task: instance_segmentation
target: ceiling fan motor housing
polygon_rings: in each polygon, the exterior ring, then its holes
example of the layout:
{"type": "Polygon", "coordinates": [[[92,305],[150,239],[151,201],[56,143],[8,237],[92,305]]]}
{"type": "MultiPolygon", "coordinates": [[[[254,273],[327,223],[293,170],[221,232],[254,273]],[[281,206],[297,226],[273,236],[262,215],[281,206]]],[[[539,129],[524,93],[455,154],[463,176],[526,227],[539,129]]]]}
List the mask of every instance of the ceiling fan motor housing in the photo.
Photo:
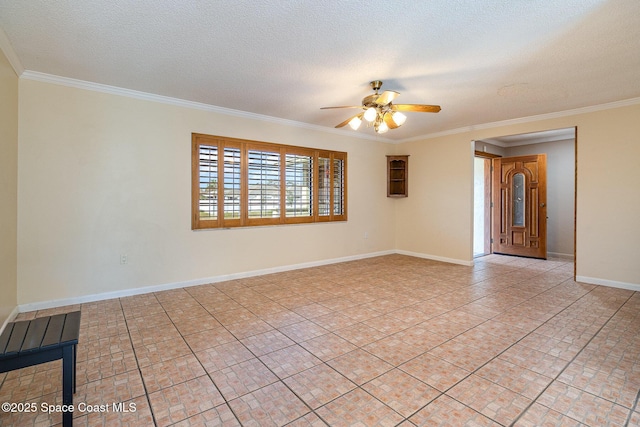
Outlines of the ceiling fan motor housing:
{"type": "Polygon", "coordinates": [[[365,107],[374,107],[376,106],[376,102],[374,102],[378,99],[379,95],[377,94],[371,94],[373,95],[366,96],[362,101],[362,105],[365,107]]]}

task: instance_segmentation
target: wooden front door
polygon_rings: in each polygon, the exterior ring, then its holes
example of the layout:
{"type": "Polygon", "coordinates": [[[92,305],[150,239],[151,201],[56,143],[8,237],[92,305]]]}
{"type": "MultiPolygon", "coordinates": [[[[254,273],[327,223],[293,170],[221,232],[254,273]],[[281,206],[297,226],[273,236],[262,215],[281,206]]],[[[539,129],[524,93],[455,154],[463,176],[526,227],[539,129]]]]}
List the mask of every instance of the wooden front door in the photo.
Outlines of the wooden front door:
{"type": "Polygon", "coordinates": [[[546,154],[504,158],[493,159],[493,252],[505,254],[546,259],[546,202],[546,154]]]}

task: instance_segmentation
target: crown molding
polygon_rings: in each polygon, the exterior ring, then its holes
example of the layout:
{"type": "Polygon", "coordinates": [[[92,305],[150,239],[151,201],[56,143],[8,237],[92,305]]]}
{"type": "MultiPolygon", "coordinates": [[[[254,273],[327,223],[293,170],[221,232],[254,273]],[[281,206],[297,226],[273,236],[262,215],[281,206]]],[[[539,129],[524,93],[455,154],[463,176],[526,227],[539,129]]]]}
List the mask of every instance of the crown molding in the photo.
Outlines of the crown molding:
{"type": "Polygon", "coordinates": [[[23,74],[25,70],[21,63],[12,46],[5,32],[0,28],[0,48],[8,60],[18,77],[19,77],[23,74]]]}
{"type": "Polygon", "coordinates": [[[571,141],[575,140],[575,127],[568,127],[559,129],[514,135],[513,134],[514,139],[507,137],[503,141],[501,137],[495,138],[487,138],[474,141],[476,142],[485,143],[504,148],[551,142],[566,141],[571,141]]]}
{"type": "Polygon", "coordinates": [[[21,64],[10,45],[4,33],[0,28],[0,46],[20,78],[110,94],[204,111],[262,121],[280,125],[300,128],[365,140],[395,144],[399,144],[486,129],[502,127],[599,111],[640,104],[640,97],[591,106],[557,112],[468,126],[399,140],[394,140],[378,136],[352,132],[342,129],[337,129],[259,114],[225,108],[213,105],[123,88],[59,76],[23,69],[21,64]]]}
{"type": "Polygon", "coordinates": [[[48,83],[86,90],[121,96],[136,99],[160,103],[232,116],[257,120],[292,127],[302,128],[321,132],[356,138],[388,143],[393,141],[387,139],[360,133],[347,134],[346,130],[337,129],[259,114],[226,108],[213,105],[139,91],[81,80],[58,76],[34,71],[26,70],[19,76],[24,79],[48,83]]]}
{"type": "Polygon", "coordinates": [[[570,116],[612,109],[640,104],[640,97],[618,101],[568,110],[563,111],[501,121],[475,125],[443,131],[405,139],[397,142],[400,143],[410,142],[475,131],[478,130],[489,129],[507,126],[527,123],[570,116]]]}

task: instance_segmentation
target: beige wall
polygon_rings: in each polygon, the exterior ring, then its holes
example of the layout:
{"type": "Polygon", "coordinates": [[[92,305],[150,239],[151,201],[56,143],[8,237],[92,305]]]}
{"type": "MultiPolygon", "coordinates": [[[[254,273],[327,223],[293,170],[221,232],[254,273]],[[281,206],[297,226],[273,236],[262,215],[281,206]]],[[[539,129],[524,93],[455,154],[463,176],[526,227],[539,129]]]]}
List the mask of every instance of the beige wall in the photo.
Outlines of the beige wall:
{"type": "Polygon", "coordinates": [[[577,166],[578,170],[576,254],[578,279],[595,283],[619,286],[640,286],[640,251],[636,243],[640,240],[640,169],[637,165],[640,154],[640,104],[512,125],[488,128],[404,143],[396,146],[396,154],[411,154],[410,183],[410,197],[397,210],[396,247],[428,256],[437,255],[471,262],[472,256],[472,186],[473,178],[471,141],[495,136],[518,134],[577,126],[577,166]]]}
{"type": "Polygon", "coordinates": [[[469,138],[463,143],[459,135],[401,144],[396,148],[396,154],[409,154],[409,197],[397,200],[396,247],[410,254],[462,263],[470,263],[472,258],[472,245],[471,230],[473,218],[473,150],[469,138]]]}
{"type": "Polygon", "coordinates": [[[18,173],[17,168],[18,146],[18,77],[0,49],[0,328],[17,306],[17,181],[18,173]]]}
{"type": "Polygon", "coordinates": [[[101,295],[107,296],[153,286],[195,283],[207,278],[217,278],[397,250],[401,252],[461,263],[472,264],[473,140],[491,137],[578,126],[577,278],[595,283],[618,285],[640,285],[640,266],[635,242],[640,239],[640,172],[635,165],[640,157],[640,105],[472,131],[393,145],[294,126],[107,94],[20,78],[18,182],[18,303],[26,308],[39,303],[101,295]],[[338,150],[348,152],[349,221],[342,223],[198,231],[190,230],[190,132],[205,133],[338,150]],[[386,199],[385,154],[410,154],[409,198],[386,199]],[[121,254],[128,255],[129,264],[120,265],[121,254]]]}
{"type": "Polygon", "coordinates": [[[298,127],[96,92],[26,79],[20,79],[19,224],[18,301],[20,305],[122,291],[151,286],[173,284],[388,251],[394,249],[394,201],[386,198],[386,177],[385,156],[393,151],[392,145],[298,127]],[[344,151],[348,152],[348,222],[236,229],[192,231],[190,225],[191,132],[196,132],[344,151]],[[121,254],[128,255],[128,264],[120,265],[121,254]]]}

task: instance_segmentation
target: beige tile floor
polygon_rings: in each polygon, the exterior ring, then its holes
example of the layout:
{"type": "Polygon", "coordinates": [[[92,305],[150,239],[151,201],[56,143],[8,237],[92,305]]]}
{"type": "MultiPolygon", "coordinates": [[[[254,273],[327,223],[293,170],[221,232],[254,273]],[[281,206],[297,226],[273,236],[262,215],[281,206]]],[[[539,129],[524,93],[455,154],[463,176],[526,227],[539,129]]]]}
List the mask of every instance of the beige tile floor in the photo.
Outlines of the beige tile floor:
{"type": "MultiPolygon", "coordinates": [[[[326,266],[22,314],[19,320],[80,308],[83,312],[78,353],[78,382],[74,425],[181,426],[309,426],[590,426],[640,426],[640,409],[637,405],[640,382],[640,294],[626,290],[582,284],[572,281],[573,264],[560,260],[545,261],[492,255],[477,259],[473,268],[398,255],[392,255],[326,266]]],[[[0,413],[0,426],[47,426],[61,423],[60,413],[41,410],[61,402],[61,362],[53,362],[0,375],[0,402],[36,403],[35,413],[0,413]]]]}

